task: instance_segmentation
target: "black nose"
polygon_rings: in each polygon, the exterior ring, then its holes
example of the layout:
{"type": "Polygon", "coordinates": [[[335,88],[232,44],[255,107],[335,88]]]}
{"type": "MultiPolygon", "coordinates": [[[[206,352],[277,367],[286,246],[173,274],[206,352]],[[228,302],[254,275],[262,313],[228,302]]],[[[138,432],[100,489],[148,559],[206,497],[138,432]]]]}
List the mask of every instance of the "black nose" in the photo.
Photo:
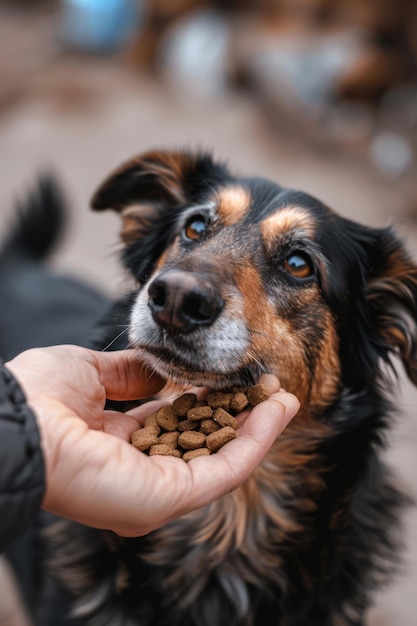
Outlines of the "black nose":
{"type": "Polygon", "coordinates": [[[148,289],[149,299],[148,304],[155,322],[171,335],[189,333],[203,325],[209,326],[214,322],[223,308],[224,303],[215,287],[202,275],[180,270],[168,270],[153,280],[148,289]]]}

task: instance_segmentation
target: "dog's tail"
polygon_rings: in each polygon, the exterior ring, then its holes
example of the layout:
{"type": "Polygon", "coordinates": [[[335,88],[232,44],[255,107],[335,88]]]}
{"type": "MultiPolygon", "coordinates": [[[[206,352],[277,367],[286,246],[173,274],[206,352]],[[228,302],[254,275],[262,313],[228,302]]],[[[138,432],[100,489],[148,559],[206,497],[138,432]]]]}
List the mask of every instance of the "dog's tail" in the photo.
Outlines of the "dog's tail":
{"type": "Polygon", "coordinates": [[[67,219],[67,208],[63,192],[56,178],[48,174],[40,177],[36,185],[23,201],[17,202],[6,237],[1,245],[0,258],[17,257],[24,258],[29,261],[41,261],[49,256],[62,237],[67,219]]]}

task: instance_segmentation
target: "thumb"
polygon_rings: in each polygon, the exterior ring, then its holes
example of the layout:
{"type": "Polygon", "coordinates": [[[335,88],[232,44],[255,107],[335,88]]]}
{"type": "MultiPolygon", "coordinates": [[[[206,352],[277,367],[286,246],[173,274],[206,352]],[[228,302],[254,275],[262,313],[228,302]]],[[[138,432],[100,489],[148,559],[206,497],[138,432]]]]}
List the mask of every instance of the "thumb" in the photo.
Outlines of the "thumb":
{"type": "Polygon", "coordinates": [[[300,404],[297,398],[292,394],[281,389],[281,390],[273,394],[265,401],[255,407],[250,413],[243,425],[240,432],[241,442],[247,446],[251,446],[257,447],[259,459],[262,458],[299,410],[300,404]]]}
{"type": "Polygon", "coordinates": [[[96,367],[101,381],[105,389],[107,397],[112,400],[133,400],[150,397],[162,389],[165,382],[152,368],[141,361],[135,350],[123,350],[112,352],[100,352],[90,351],[94,358],[96,367]]]}

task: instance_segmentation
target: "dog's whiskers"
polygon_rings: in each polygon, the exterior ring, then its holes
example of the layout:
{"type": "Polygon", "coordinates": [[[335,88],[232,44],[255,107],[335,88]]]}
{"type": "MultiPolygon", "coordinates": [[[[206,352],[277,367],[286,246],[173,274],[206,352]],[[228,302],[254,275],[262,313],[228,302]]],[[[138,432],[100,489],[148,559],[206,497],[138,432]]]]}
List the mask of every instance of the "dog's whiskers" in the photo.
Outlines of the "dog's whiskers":
{"type": "Polygon", "coordinates": [[[101,351],[107,351],[118,339],[129,331],[129,327],[127,325],[126,328],[125,328],[112,339],[101,351]]]}
{"type": "Polygon", "coordinates": [[[252,354],[248,351],[246,353],[248,357],[254,361],[257,365],[262,373],[268,373],[267,369],[266,368],[259,359],[252,354]]]}
{"type": "Polygon", "coordinates": [[[282,348],[282,343],[279,338],[273,336],[263,332],[249,328],[248,329],[250,333],[259,335],[275,343],[275,344],[279,344],[282,348]]]}

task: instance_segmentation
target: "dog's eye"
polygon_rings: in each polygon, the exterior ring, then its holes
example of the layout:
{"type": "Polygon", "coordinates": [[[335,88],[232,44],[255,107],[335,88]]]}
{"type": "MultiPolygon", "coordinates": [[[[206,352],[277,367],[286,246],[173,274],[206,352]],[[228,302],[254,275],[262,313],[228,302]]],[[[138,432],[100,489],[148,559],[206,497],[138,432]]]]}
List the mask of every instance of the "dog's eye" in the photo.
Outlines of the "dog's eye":
{"type": "Polygon", "coordinates": [[[307,278],[313,275],[313,268],[311,263],[307,257],[302,253],[298,252],[290,255],[284,260],[284,270],[293,276],[300,279],[307,278]]]}
{"type": "Polygon", "coordinates": [[[207,226],[205,221],[200,217],[193,217],[185,224],[184,228],[183,233],[186,239],[193,240],[198,240],[202,238],[206,234],[207,230],[207,226]]]}

